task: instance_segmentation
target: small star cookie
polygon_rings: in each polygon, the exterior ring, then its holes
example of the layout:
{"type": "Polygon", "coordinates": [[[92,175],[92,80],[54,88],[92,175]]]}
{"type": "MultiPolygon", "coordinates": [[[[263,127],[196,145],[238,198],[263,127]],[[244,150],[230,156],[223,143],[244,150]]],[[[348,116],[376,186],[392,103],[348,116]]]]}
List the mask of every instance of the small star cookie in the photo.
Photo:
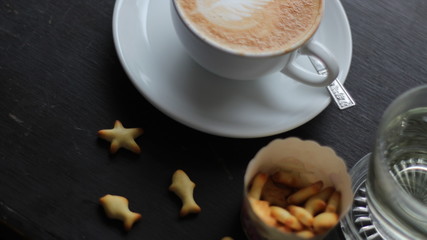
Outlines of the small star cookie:
{"type": "Polygon", "coordinates": [[[123,221],[124,226],[125,230],[129,231],[132,228],[133,224],[141,218],[141,214],[130,211],[128,205],[128,199],[124,197],[120,196],[113,195],[107,194],[99,199],[100,204],[103,206],[106,214],[109,218],[123,221]]]}
{"type": "Polygon", "coordinates": [[[122,147],[131,151],[138,154],[142,151],[134,139],[142,135],[144,130],[141,128],[124,128],[122,124],[119,120],[116,120],[113,129],[104,129],[98,131],[98,136],[103,139],[111,142],[110,151],[111,153],[115,153],[122,147]]]}

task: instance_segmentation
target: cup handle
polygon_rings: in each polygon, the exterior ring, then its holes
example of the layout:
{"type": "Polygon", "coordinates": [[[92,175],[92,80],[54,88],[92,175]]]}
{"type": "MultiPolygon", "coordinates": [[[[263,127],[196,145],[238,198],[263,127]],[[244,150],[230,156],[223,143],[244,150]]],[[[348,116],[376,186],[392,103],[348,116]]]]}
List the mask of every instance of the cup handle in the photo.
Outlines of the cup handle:
{"type": "Polygon", "coordinates": [[[300,49],[298,55],[298,52],[293,53],[289,62],[281,72],[296,80],[303,83],[311,86],[320,87],[327,86],[333,82],[337,77],[339,73],[339,66],[333,54],[321,44],[315,41],[311,41],[300,49]],[[317,74],[307,70],[301,66],[297,64],[295,60],[300,54],[312,56],[316,58],[323,62],[327,70],[327,74],[323,75],[317,74]]]}

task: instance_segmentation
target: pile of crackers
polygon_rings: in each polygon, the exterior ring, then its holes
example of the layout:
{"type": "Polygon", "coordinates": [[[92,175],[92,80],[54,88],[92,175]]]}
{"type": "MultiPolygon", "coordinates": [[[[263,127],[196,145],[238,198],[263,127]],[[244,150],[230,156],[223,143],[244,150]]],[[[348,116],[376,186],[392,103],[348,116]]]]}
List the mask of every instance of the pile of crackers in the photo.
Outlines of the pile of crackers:
{"type": "Polygon", "coordinates": [[[339,208],[341,200],[341,193],[332,186],[324,186],[323,181],[308,182],[297,173],[278,170],[272,174],[262,173],[256,174],[249,187],[247,196],[253,211],[259,218],[262,221],[269,226],[273,227],[286,234],[295,234],[300,237],[305,238],[311,238],[317,235],[325,233],[337,225],[339,218],[339,208]]]}

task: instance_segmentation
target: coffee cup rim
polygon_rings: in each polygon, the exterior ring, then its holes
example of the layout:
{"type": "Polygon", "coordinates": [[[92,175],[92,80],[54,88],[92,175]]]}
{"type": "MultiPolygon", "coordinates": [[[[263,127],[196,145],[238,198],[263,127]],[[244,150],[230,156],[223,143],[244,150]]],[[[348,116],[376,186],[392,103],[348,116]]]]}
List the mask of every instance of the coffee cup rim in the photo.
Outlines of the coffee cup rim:
{"type": "Polygon", "coordinates": [[[310,41],[318,29],[320,25],[325,9],[325,4],[324,0],[320,0],[320,6],[319,13],[316,18],[316,23],[305,33],[301,39],[291,46],[285,49],[255,53],[256,52],[243,52],[235,50],[231,48],[225,47],[208,38],[204,37],[201,33],[186,20],[181,11],[181,8],[177,5],[176,0],[172,0],[174,10],[182,23],[194,36],[210,46],[220,51],[233,55],[248,57],[252,58],[256,58],[275,57],[287,54],[294,51],[303,46],[310,41]]]}

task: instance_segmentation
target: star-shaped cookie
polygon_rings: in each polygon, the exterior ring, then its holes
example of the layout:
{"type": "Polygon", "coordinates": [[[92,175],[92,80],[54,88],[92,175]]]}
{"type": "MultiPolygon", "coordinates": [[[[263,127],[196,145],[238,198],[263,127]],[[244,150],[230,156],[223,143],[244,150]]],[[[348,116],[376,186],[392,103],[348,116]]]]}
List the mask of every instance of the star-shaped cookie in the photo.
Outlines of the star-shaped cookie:
{"type": "Polygon", "coordinates": [[[116,120],[113,129],[104,129],[98,131],[98,136],[103,139],[111,142],[110,153],[115,153],[122,147],[131,151],[138,154],[142,151],[134,139],[142,135],[144,130],[141,128],[124,128],[122,124],[119,120],[116,120]]]}

